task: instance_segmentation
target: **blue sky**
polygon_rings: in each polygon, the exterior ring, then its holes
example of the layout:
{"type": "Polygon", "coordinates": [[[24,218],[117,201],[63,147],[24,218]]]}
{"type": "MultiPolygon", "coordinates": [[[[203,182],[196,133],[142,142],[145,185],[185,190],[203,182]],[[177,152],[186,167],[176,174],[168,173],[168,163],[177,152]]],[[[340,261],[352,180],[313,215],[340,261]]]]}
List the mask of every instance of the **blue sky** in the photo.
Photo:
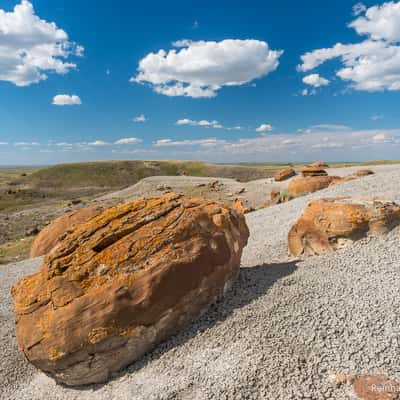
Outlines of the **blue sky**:
{"type": "Polygon", "coordinates": [[[399,158],[400,138],[400,3],[368,1],[357,4],[340,0],[333,2],[274,0],[267,1],[201,1],[194,5],[181,1],[159,1],[143,3],[121,0],[108,1],[48,0],[15,1],[5,0],[0,5],[0,165],[23,164],[43,164],[84,160],[111,159],[197,159],[221,162],[238,161],[303,161],[319,159],[337,161],[399,158]]]}

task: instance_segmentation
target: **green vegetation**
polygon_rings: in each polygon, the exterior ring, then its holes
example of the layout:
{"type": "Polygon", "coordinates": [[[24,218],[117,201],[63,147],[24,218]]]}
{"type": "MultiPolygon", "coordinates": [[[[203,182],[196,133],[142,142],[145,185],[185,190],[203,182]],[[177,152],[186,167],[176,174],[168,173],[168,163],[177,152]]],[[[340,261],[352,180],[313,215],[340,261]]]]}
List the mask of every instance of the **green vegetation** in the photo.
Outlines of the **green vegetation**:
{"type": "Polygon", "coordinates": [[[185,173],[192,175],[199,176],[203,175],[204,163],[196,162],[164,161],[101,161],[99,162],[78,163],[70,164],[62,164],[44,168],[32,174],[29,179],[36,188],[58,189],[85,188],[119,188],[131,185],[146,177],[157,175],[163,175],[176,176],[185,173]]]}
{"type": "Polygon", "coordinates": [[[28,237],[5,243],[0,245],[0,264],[5,264],[23,260],[29,257],[29,253],[31,245],[33,239],[32,237],[28,237]]]}
{"type": "Polygon", "coordinates": [[[0,185],[9,183],[13,182],[17,183],[20,180],[25,178],[34,172],[38,170],[38,168],[21,167],[9,168],[4,168],[0,167],[0,185]]]}

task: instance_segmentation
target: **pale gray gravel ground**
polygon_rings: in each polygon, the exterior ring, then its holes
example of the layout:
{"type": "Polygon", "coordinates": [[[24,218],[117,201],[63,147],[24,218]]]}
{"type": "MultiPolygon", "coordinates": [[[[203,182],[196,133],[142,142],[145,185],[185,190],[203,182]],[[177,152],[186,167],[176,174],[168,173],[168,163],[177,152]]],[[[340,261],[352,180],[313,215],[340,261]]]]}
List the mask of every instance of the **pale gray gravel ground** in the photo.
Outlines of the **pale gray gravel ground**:
{"type": "Polygon", "coordinates": [[[346,249],[330,254],[301,261],[289,260],[286,249],[286,237],[288,230],[312,198],[347,195],[358,196],[375,196],[400,201],[400,166],[375,167],[377,175],[346,183],[278,206],[248,214],[247,218],[251,233],[249,244],[243,255],[243,268],[238,282],[224,300],[184,331],[166,342],[140,362],[136,363],[107,384],[81,389],[71,389],[59,386],[43,374],[32,371],[17,353],[13,331],[9,290],[11,283],[21,276],[35,270],[38,260],[0,267],[0,313],[1,317],[0,366],[0,391],[2,399],[32,400],[37,399],[136,399],[150,400],[173,399],[269,399],[273,400],[308,399],[354,399],[351,390],[348,386],[337,387],[332,381],[333,373],[381,373],[400,378],[400,362],[398,357],[400,348],[400,251],[400,227],[384,237],[365,239],[346,249]]]}

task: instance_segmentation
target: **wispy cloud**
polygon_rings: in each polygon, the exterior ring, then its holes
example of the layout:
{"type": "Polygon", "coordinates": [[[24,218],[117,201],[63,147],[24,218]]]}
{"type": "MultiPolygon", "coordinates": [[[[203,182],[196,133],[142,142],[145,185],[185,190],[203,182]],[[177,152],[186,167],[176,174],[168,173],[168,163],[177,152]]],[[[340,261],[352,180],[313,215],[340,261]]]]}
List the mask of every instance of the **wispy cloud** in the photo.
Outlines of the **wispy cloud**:
{"type": "Polygon", "coordinates": [[[185,118],[177,120],[175,124],[179,126],[185,125],[209,128],[220,129],[224,129],[229,131],[234,130],[241,130],[244,128],[241,126],[228,126],[222,125],[219,121],[215,120],[193,120],[185,118]]]}
{"type": "Polygon", "coordinates": [[[208,139],[192,140],[187,139],[183,140],[178,140],[164,139],[156,140],[152,145],[159,147],[193,146],[211,147],[216,146],[227,143],[228,141],[214,138],[206,138],[208,139]]]}
{"type": "Polygon", "coordinates": [[[119,145],[132,145],[137,144],[142,142],[142,140],[138,138],[132,137],[128,137],[130,138],[122,138],[114,142],[114,144],[119,145]]]}
{"type": "Polygon", "coordinates": [[[87,143],[87,145],[92,146],[106,146],[110,145],[110,143],[102,140],[95,140],[95,141],[87,143]]]}
{"type": "Polygon", "coordinates": [[[25,147],[38,146],[41,144],[37,142],[14,142],[14,146],[19,147],[25,147]]]}

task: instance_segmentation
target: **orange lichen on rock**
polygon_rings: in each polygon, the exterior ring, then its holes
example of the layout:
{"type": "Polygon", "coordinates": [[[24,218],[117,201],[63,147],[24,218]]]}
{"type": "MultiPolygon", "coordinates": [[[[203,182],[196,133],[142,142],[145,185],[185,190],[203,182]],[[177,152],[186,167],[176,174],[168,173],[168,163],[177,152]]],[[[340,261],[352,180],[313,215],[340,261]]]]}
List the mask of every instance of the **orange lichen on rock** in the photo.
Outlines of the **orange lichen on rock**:
{"type": "Polygon", "coordinates": [[[290,182],[288,188],[288,194],[295,197],[309,193],[315,192],[319,190],[327,188],[333,182],[338,182],[341,178],[337,176],[310,176],[312,177],[301,178],[295,179],[290,182]]]}
{"type": "Polygon", "coordinates": [[[288,237],[288,245],[290,254],[294,256],[309,255],[317,255],[338,249],[367,236],[376,236],[384,234],[400,223],[400,206],[392,202],[378,200],[342,198],[329,198],[312,201],[308,206],[303,214],[290,230],[288,237]]]}
{"type": "Polygon", "coordinates": [[[254,208],[250,206],[246,206],[243,202],[243,201],[239,199],[235,199],[232,203],[232,208],[239,212],[240,213],[245,214],[251,212],[255,210],[254,208]]]}
{"type": "Polygon", "coordinates": [[[282,169],[275,173],[274,178],[275,181],[283,181],[288,179],[296,175],[296,173],[294,169],[290,167],[282,169]]]}
{"type": "Polygon", "coordinates": [[[246,244],[249,233],[243,215],[221,204],[206,200],[189,198],[182,195],[168,194],[158,198],[140,199],[111,208],[75,228],[48,254],[38,272],[17,282],[12,290],[19,348],[31,363],[59,381],[69,385],[78,385],[106,381],[111,374],[134,361],[202,312],[231,286],[238,275],[242,250],[246,244]]]}
{"type": "Polygon", "coordinates": [[[72,229],[79,224],[87,221],[104,211],[104,207],[96,205],[93,206],[85,207],[65,214],[57,218],[44,228],[38,235],[33,242],[30,252],[30,257],[32,258],[42,256],[50,252],[65,235],[72,229]]]}

